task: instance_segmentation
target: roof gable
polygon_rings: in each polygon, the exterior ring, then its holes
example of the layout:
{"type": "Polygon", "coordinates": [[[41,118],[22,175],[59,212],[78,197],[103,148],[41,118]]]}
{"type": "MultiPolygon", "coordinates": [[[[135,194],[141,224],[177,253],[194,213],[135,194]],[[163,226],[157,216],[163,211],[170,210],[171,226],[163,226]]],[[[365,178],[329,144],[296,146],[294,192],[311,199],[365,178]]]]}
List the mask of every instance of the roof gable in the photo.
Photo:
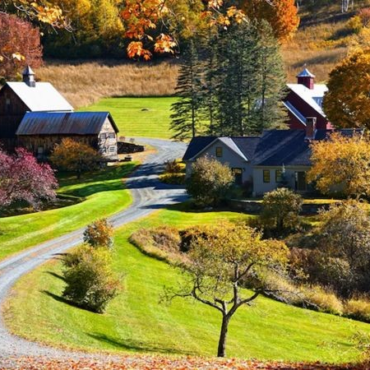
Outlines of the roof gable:
{"type": "Polygon", "coordinates": [[[30,86],[23,82],[8,82],[6,85],[18,96],[31,112],[37,112],[64,111],[73,111],[73,108],[61,94],[49,83],[39,82],[33,87],[30,86]]]}
{"type": "Polygon", "coordinates": [[[322,104],[323,100],[325,94],[328,90],[327,86],[322,84],[315,84],[313,89],[310,89],[305,86],[301,84],[287,84],[287,87],[297,95],[320,115],[325,118],[326,116],[322,108],[322,104]]]}
{"type": "Polygon", "coordinates": [[[16,135],[91,135],[98,134],[101,130],[107,118],[109,119],[116,133],[119,131],[114,121],[109,112],[72,112],[68,113],[58,112],[47,113],[39,112],[28,112],[24,117],[17,131],[16,135]]]}

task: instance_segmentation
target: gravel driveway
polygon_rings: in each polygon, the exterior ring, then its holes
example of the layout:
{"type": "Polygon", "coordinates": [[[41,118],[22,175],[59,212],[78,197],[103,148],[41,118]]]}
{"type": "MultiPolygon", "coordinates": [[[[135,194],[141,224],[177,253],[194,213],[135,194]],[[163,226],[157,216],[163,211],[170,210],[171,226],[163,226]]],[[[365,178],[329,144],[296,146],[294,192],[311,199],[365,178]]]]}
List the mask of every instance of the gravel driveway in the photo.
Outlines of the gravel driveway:
{"type": "MultiPolygon", "coordinates": [[[[133,198],[133,203],[129,208],[112,216],[110,220],[114,227],[118,227],[150,214],[154,211],[165,207],[170,204],[180,202],[186,199],[184,188],[169,186],[158,182],[158,175],[163,169],[163,165],[165,161],[182,157],[186,149],[186,144],[156,139],[137,138],[138,142],[156,147],[157,152],[147,157],[145,161],[126,182],[127,186],[131,191],[133,198]]],[[[0,263],[0,305],[3,304],[11,287],[20,277],[38,266],[55,255],[81,243],[84,228],[61,237],[41,244],[25,251],[0,263]]],[[[29,342],[9,334],[0,315],[0,368],[9,368],[13,358],[24,356],[46,356],[50,358],[68,357],[73,358],[86,357],[86,354],[65,352],[61,350],[52,348],[29,342]]]]}

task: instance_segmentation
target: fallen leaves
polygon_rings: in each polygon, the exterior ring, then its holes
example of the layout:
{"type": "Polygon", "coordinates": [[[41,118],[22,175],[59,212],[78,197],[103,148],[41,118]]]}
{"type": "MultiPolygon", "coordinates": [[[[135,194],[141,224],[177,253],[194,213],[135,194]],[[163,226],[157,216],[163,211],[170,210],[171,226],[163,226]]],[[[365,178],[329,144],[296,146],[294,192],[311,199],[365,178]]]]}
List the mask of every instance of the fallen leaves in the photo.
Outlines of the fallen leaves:
{"type": "Polygon", "coordinates": [[[129,355],[121,357],[116,357],[102,356],[94,358],[87,355],[82,359],[52,359],[44,357],[0,358],[0,370],[6,370],[16,369],[19,370],[89,370],[132,370],[136,369],[147,370],[183,370],[187,369],[218,370],[320,370],[365,370],[369,368],[368,364],[354,365],[333,365],[318,363],[300,363],[292,364],[274,361],[272,362],[264,362],[252,360],[222,359],[208,359],[197,357],[180,357],[148,356],[129,355]]]}

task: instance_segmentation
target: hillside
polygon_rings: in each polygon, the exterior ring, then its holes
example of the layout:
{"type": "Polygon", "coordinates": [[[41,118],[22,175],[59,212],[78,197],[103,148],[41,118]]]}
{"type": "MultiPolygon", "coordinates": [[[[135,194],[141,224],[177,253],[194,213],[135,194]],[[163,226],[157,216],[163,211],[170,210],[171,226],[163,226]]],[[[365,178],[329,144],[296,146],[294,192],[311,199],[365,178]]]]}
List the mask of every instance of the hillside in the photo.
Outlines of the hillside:
{"type": "MultiPolygon", "coordinates": [[[[177,77],[179,60],[174,58],[164,62],[150,63],[140,63],[132,61],[113,60],[67,61],[46,61],[45,66],[36,71],[39,79],[52,82],[77,109],[95,103],[104,97],[125,96],[164,96],[173,95],[177,77]]],[[[359,37],[351,28],[348,22],[361,8],[370,6],[370,0],[355,2],[354,8],[343,14],[341,10],[340,0],[334,5],[327,5],[327,1],[308,3],[300,8],[301,23],[298,31],[292,40],[281,48],[286,67],[288,81],[293,82],[297,73],[306,65],[316,76],[318,82],[326,81],[331,70],[347,53],[350,48],[355,44],[359,37]]]]}

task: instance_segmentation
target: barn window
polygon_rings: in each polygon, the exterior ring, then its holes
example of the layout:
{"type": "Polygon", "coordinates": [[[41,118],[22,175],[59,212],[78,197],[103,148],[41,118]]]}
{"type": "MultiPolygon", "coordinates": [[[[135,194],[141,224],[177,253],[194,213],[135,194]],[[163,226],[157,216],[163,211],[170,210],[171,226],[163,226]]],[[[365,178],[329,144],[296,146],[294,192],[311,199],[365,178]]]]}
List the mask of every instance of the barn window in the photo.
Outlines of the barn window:
{"type": "Polygon", "coordinates": [[[266,183],[270,183],[270,170],[263,170],[263,182],[266,183]]]}
{"type": "Polygon", "coordinates": [[[109,150],[111,153],[116,151],[116,150],[115,146],[111,146],[110,148],[109,146],[109,150]]]}
{"type": "Polygon", "coordinates": [[[223,153],[222,147],[216,147],[216,157],[222,157],[223,153]]]}

